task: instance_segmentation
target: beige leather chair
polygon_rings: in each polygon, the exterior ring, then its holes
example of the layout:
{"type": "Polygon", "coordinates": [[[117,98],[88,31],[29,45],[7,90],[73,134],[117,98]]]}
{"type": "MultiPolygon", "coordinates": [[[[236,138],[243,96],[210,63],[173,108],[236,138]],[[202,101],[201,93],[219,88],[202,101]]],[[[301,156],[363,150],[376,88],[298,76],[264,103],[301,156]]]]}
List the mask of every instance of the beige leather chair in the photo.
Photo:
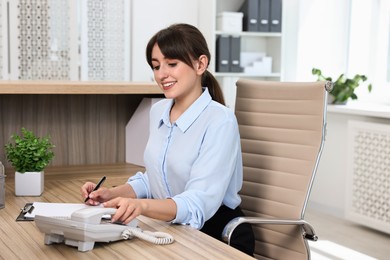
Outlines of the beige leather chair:
{"type": "Polygon", "coordinates": [[[241,206],[247,217],[234,219],[226,227],[223,233],[223,238],[228,244],[232,232],[239,224],[248,222],[253,224],[256,240],[255,257],[259,259],[310,259],[310,250],[306,239],[317,241],[317,237],[311,225],[304,220],[304,213],[324,143],[326,119],[327,91],[331,90],[332,82],[314,82],[296,83],[261,81],[241,79],[237,83],[237,92],[235,110],[240,130],[244,169],[244,184],[241,192],[242,202],[241,206]]]}

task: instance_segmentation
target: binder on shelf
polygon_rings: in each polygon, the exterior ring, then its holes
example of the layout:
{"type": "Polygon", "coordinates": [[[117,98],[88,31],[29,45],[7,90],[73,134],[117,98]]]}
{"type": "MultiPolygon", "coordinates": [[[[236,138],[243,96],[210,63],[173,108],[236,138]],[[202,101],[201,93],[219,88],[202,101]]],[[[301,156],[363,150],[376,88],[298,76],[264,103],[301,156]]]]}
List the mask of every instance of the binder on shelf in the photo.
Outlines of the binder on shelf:
{"type": "Polygon", "coordinates": [[[219,72],[229,72],[230,70],[230,61],[229,63],[230,57],[230,36],[226,35],[221,35],[217,38],[216,47],[216,71],[219,72]]]}
{"type": "Polygon", "coordinates": [[[258,26],[258,31],[263,32],[269,32],[270,30],[270,7],[271,3],[269,3],[273,0],[257,0],[259,1],[258,6],[259,4],[258,15],[259,19],[258,26]]]}
{"type": "Polygon", "coordinates": [[[230,35],[230,72],[241,72],[243,71],[240,65],[240,61],[241,43],[241,37],[232,35],[231,37],[230,35]]]}
{"type": "Polygon", "coordinates": [[[243,31],[262,32],[281,32],[282,14],[282,0],[245,0],[241,7],[239,11],[244,14],[243,21],[243,31]]]}
{"type": "Polygon", "coordinates": [[[281,32],[282,16],[282,0],[271,0],[270,3],[270,20],[269,31],[272,32],[281,32]]]}
{"type": "Polygon", "coordinates": [[[243,19],[243,30],[246,31],[258,31],[259,28],[258,23],[259,13],[258,15],[259,7],[259,0],[245,0],[241,7],[239,11],[243,13],[244,14],[243,19]]]}

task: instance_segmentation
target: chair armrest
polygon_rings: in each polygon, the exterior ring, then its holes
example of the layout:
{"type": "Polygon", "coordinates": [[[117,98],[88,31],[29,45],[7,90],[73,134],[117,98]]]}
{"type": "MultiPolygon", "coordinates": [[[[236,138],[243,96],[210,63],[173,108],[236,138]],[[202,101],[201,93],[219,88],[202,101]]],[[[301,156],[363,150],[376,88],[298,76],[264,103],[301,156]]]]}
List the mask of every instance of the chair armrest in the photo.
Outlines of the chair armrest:
{"type": "Polygon", "coordinates": [[[262,224],[285,225],[300,225],[303,230],[303,234],[304,238],[314,241],[318,241],[318,236],[315,234],[314,229],[307,221],[300,219],[296,220],[286,219],[267,219],[256,217],[236,217],[229,222],[225,227],[222,234],[222,238],[226,243],[230,244],[230,239],[232,234],[236,227],[243,223],[258,224],[262,224]]]}

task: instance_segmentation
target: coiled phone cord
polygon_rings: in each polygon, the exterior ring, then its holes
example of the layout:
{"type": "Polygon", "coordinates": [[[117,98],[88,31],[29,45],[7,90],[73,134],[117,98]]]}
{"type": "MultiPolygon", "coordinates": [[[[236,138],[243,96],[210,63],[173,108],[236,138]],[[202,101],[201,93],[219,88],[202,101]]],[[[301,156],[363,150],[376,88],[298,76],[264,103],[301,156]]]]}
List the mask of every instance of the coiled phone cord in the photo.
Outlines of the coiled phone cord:
{"type": "Polygon", "coordinates": [[[170,244],[174,242],[174,237],[169,234],[163,232],[159,232],[143,231],[142,229],[138,228],[128,228],[122,232],[122,238],[126,240],[126,239],[130,239],[133,237],[137,237],[146,241],[156,244],[161,245],[165,245],[170,244]]]}

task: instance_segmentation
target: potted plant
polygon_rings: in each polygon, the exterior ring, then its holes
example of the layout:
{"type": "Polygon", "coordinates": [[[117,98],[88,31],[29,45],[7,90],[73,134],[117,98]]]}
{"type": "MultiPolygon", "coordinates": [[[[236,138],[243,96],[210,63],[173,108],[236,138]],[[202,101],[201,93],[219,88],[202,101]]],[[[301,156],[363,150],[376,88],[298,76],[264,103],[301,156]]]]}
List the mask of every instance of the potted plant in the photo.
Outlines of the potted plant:
{"type": "MultiPolygon", "coordinates": [[[[320,69],[312,68],[312,74],[317,76],[317,80],[322,80],[329,81],[333,82],[333,88],[330,93],[331,94],[329,103],[336,104],[345,104],[350,98],[354,100],[358,98],[354,90],[361,85],[360,84],[366,81],[367,77],[364,75],[357,74],[352,78],[347,78],[343,73],[338,77],[336,81],[332,81],[332,77],[324,77],[320,69]]],[[[372,84],[368,84],[367,88],[370,93],[372,89],[372,84]]]]}
{"type": "Polygon", "coordinates": [[[54,157],[54,153],[52,150],[55,146],[50,141],[50,137],[48,136],[41,138],[35,136],[33,132],[23,128],[21,129],[22,135],[13,134],[11,137],[12,142],[5,145],[5,151],[7,159],[15,169],[15,196],[39,196],[42,194],[44,187],[44,170],[49,164],[54,157]]]}

